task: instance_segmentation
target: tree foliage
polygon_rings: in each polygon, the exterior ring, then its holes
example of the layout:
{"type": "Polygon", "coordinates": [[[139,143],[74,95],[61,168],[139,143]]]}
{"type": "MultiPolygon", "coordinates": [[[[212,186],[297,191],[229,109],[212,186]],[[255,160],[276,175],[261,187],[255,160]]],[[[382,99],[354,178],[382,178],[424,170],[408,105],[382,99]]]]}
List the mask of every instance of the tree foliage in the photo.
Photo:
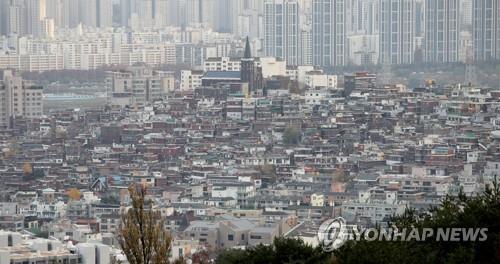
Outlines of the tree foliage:
{"type": "Polygon", "coordinates": [[[468,197],[463,194],[453,197],[449,196],[444,199],[441,206],[432,208],[429,213],[419,213],[409,208],[403,215],[393,218],[394,224],[400,229],[414,227],[419,229],[426,228],[431,228],[435,230],[439,228],[488,228],[488,237],[486,241],[465,241],[455,242],[436,241],[436,234],[424,241],[363,241],[350,241],[334,253],[339,264],[362,263],[453,263],[500,263],[500,193],[496,183],[493,189],[488,189],[481,195],[474,197],[468,197]]]}
{"type": "Polygon", "coordinates": [[[172,239],[169,232],[165,229],[159,213],[153,210],[151,202],[146,200],[146,188],[143,186],[131,186],[129,189],[131,200],[131,208],[122,215],[122,224],[118,236],[118,240],[125,256],[130,264],[165,264],[170,263],[169,257],[172,239]]]}
{"type": "Polygon", "coordinates": [[[316,248],[306,244],[300,239],[286,238],[276,238],[271,245],[258,245],[245,250],[237,249],[230,249],[222,251],[217,258],[217,263],[222,264],[230,264],[234,263],[243,264],[252,264],[267,263],[271,264],[284,263],[332,263],[333,259],[329,253],[323,252],[320,248],[316,248]]]}
{"type": "Polygon", "coordinates": [[[81,192],[76,188],[72,188],[68,190],[67,194],[70,200],[76,201],[80,200],[81,196],[81,192]]]}
{"type": "Polygon", "coordinates": [[[403,215],[392,218],[393,224],[400,230],[404,228],[431,228],[435,230],[434,235],[424,241],[411,240],[407,241],[367,241],[362,238],[358,241],[349,241],[340,248],[331,253],[322,252],[321,248],[315,248],[305,245],[302,241],[288,238],[277,238],[271,246],[260,245],[243,250],[225,250],[218,256],[217,263],[225,264],[236,263],[242,264],[251,263],[333,263],[344,264],[373,263],[404,264],[437,263],[447,264],[462,263],[500,263],[500,189],[496,183],[492,189],[487,189],[483,194],[473,197],[468,197],[461,193],[458,197],[447,196],[440,206],[431,208],[430,212],[421,213],[409,208],[403,215]],[[488,228],[486,241],[436,241],[436,228],[488,228]]]}
{"type": "Polygon", "coordinates": [[[107,196],[101,197],[101,203],[106,204],[120,204],[120,198],[115,195],[111,195],[107,196]]]}
{"type": "Polygon", "coordinates": [[[192,264],[206,264],[211,263],[211,260],[209,252],[202,250],[203,251],[199,251],[193,254],[191,258],[192,264]]]}
{"type": "Polygon", "coordinates": [[[296,145],[300,143],[301,137],[301,132],[297,128],[291,127],[287,127],[284,132],[283,135],[283,143],[287,145],[296,145]]]}
{"type": "Polygon", "coordinates": [[[31,175],[33,173],[33,169],[31,164],[29,162],[25,162],[23,165],[23,174],[26,175],[31,175]]]}
{"type": "Polygon", "coordinates": [[[276,182],[277,178],[276,170],[276,166],[271,164],[266,164],[259,167],[260,173],[262,174],[262,178],[268,178],[270,182],[276,182]]]}

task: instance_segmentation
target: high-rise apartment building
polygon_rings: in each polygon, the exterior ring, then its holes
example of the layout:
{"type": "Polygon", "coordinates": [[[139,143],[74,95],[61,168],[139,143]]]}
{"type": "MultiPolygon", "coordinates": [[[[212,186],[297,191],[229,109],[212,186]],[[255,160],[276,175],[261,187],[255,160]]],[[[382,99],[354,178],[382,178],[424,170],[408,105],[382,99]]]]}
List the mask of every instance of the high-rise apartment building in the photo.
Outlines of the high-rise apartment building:
{"type": "Polygon", "coordinates": [[[312,30],[312,26],[310,25],[304,25],[301,29],[300,36],[300,49],[302,53],[301,56],[301,65],[313,65],[313,49],[312,45],[313,43],[312,30]]]}
{"type": "Polygon", "coordinates": [[[113,25],[113,0],[97,0],[97,6],[96,23],[98,27],[103,28],[112,27],[113,25]]]}
{"type": "Polygon", "coordinates": [[[79,15],[80,21],[83,25],[93,27],[97,27],[97,10],[98,0],[79,0],[79,15]]]}
{"type": "Polygon", "coordinates": [[[63,0],[63,14],[64,20],[63,18],[64,27],[73,28],[77,26],[80,22],[80,5],[79,0],[63,0]]]}
{"type": "Polygon", "coordinates": [[[472,25],[473,3],[474,0],[461,0],[460,7],[460,18],[461,26],[470,26],[472,25]]]}
{"type": "Polygon", "coordinates": [[[54,26],[57,27],[62,27],[60,28],[68,27],[67,15],[65,14],[65,10],[64,8],[65,4],[65,0],[46,0],[46,16],[54,20],[54,26]]]}
{"type": "Polygon", "coordinates": [[[364,34],[369,35],[378,33],[378,28],[379,2],[371,0],[344,0],[343,6],[345,4],[346,13],[346,17],[345,21],[348,34],[364,34]]]}
{"type": "MultiPolygon", "coordinates": [[[[203,23],[203,13],[204,8],[211,9],[208,7],[213,4],[214,0],[207,0],[206,2],[203,0],[168,0],[164,2],[166,0],[155,0],[154,4],[155,8],[158,6],[158,3],[165,5],[166,19],[168,25],[173,26],[186,27],[190,25],[195,24],[203,23]]],[[[162,19],[155,15],[155,19],[162,19]]]]}
{"type": "Polygon", "coordinates": [[[323,66],[329,66],[346,65],[346,9],[345,0],[313,0],[313,11],[312,42],[313,64],[323,66]]]}
{"type": "MultiPolygon", "coordinates": [[[[215,0],[215,7],[214,9],[216,13],[214,14],[215,20],[215,30],[218,31],[227,33],[232,32],[233,28],[233,19],[236,19],[236,14],[233,13],[237,10],[233,8],[238,7],[238,0],[215,0]]],[[[204,16],[207,17],[208,14],[204,16]]]]}
{"type": "Polygon", "coordinates": [[[8,1],[0,1],[0,35],[6,34],[7,32],[8,13],[8,1]]]}
{"type": "Polygon", "coordinates": [[[500,60],[500,0],[475,0],[473,3],[473,34],[474,58],[477,61],[500,60]]]}
{"type": "Polygon", "coordinates": [[[35,118],[41,116],[43,112],[43,88],[39,86],[34,86],[22,79],[22,77],[9,70],[5,70],[2,74],[2,78],[0,82],[0,128],[10,128],[12,125],[16,117],[35,118]]]}
{"type": "Polygon", "coordinates": [[[360,25],[360,29],[365,33],[363,34],[372,35],[378,33],[379,19],[379,1],[363,0],[360,2],[361,6],[360,14],[361,18],[359,20],[360,25]]]}
{"type": "Polygon", "coordinates": [[[42,27],[41,22],[46,16],[46,0],[24,0],[25,8],[25,15],[24,19],[26,20],[26,33],[33,36],[38,37],[41,35],[41,31],[42,27]]]}
{"type": "Polygon", "coordinates": [[[53,23],[55,28],[74,28],[80,23],[86,26],[95,27],[111,27],[113,24],[113,0],[9,0],[7,4],[3,1],[0,5],[0,15],[3,14],[0,19],[5,22],[0,22],[2,24],[3,32],[7,34],[14,33],[21,35],[32,35],[36,37],[41,37],[46,36],[47,25],[53,23]]]}
{"type": "Polygon", "coordinates": [[[425,5],[425,28],[424,51],[424,58],[426,62],[440,63],[455,62],[458,60],[459,32],[459,8],[460,0],[426,0],[425,5]]]}
{"type": "Polygon", "coordinates": [[[2,3],[0,8],[5,17],[0,18],[4,21],[5,25],[3,26],[5,33],[9,34],[30,35],[37,37],[41,36],[41,22],[46,16],[46,4],[45,0],[10,0],[6,3],[2,3]]]}
{"type": "Polygon", "coordinates": [[[25,16],[25,9],[24,4],[20,1],[12,1],[10,5],[8,5],[6,13],[7,14],[6,21],[6,34],[14,34],[23,35],[28,34],[25,16]]]}
{"type": "Polygon", "coordinates": [[[410,64],[414,62],[415,44],[415,0],[380,0],[380,5],[379,48],[379,61],[384,64],[410,64]]]}
{"type": "Polygon", "coordinates": [[[264,52],[266,56],[278,57],[286,60],[288,65],[299,65],[301,52],[299,49],[300,43],[299,12],[299,3],[295,0],[265,0],[264,5],[264,52]]]}
{"type": "Polygon", "coordinates": [[[154,6],[153,11],[153,15],[156,27],[164,27],[168,25],[168,16],[169,0],[156,0],[154,6]]]}

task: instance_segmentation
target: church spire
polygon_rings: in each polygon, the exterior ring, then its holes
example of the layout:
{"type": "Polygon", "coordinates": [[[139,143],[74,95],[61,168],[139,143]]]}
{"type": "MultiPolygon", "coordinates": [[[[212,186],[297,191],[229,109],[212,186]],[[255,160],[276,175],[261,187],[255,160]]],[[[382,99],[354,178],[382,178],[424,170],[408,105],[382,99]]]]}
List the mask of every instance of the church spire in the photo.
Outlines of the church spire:
{"type": "Polygon", "coordinates": [[[247,35],[246,40],[244,55],[244,58],[250,58],[252,57],[251,54],[250,42],[248,37],[247,35]]]}

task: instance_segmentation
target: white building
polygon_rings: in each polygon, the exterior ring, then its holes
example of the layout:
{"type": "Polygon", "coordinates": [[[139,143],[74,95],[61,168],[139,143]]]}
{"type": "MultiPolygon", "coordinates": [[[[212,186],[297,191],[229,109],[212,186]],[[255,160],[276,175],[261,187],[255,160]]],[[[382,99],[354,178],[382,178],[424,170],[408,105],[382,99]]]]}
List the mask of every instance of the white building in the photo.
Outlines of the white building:
{"type": "Polygon", "coordinates": [[[21,214],[28,216],[36,216],[40,219],[58,219],[66,216],[66,212],[67,206],[64,202],[60,201],[54,202],[46,202],[38,200],[32,202],[29,207],[28,211],[21,210],[21,214]]]}
{"type": "Polygon", "coordinates": [[[106,245],[94,243],[78,243],[76,246],[78,254],[81,258],[81,264],[111,264],[111,248],[106,245]]]}
{"type": "Polygon", "coordinates": [[[262,67],[262,72],[263,78],[268,78],[274,76],[285,76],[286,74],[286,63],[287,62],[282,59],[274,57],[261,57],[257,62],[258,66],[262,67]]]}
{"type": "Polygon", "coordinates": [[[174,78],[173,73],[170,72],[154,71],[146,67],[132,67],[127,71],[109,72],[106,79],[108,96],[112,104],[118,105],[124,107],[123,102],[127,105],[142,108],[149,102],[150,103],[163,98],[174,89],[174,78]]]}
{"type": "Polygon", "coordinates": [[[80,243],[75,246],[72,243],[64,244],[59,240],[55,239],[34,238],[28,235],[14,232],[10,232],[0,231],[0,264],[11,264],[34,263],[40,264],[59,263],[65,263],[70,264],[74,263],[91,264],[107,264],[111,263],[112,255],[114,254],[109,246],[99,243],[80,243]]]}
{"type": "Polygon", "coordinates": [[[342,204],[342,216],[347,219],[352,221],[358,218],[368,218],[372,224],[383,223],[389,221],[389,218],[395,215],[402,214],[408,204],[398,201],[397,192],[391,192],[389,191],[377,194],[375,190],[369,190],[367,191],[360,191],[357,200],[347,201],[342,204]]]}
{"type": "Polygon", "coordinates": [[[330,95],[329,91],[325,89],[309,89],[304,93],[304,98],[305,104],[311,106],[315,105],[319,105],[323,103],[327,100],[330,95]]]}
{"type": "Polygon", "coordinates": [[[43,87],[31,85],[25,81],[21,77],[9,70],[5,70],[3,73],[3,78],[0,84],[0,127],[11,127],[11,120],[13,120],[17,117],[33,118],[40,117],[43,113],[43,87]]]}
{"type": "Polygon", "coordinates": [[[484,184],[493,187],[493,184],[495,180],[500,181],[500,161],[487,161],[484,170],[483,176],[484,184]]]}
{"type": "Polygon", "coordinates": [[[199,87],[201,87],[202,83],[202,78],[204,74],[203,71],[189,70],[183,70],[182,72],[181,70],[181,75],[180,90],[182,91],[186,91],[193,90],[199,87]]]}
{"type": "Polygon", "coordinates": [[[305,80],[307,72],[314,71],[316,67],[309,65],[303,65],[299,66],[291,66],[287,67],[286,72],[286,76],[290,77],[290,79],[295,81],[295,80],[302,84],[305,83],[305,80]]]}
{"type": "Polygon", "coordinates": [[[204,70],[205,72],[212,71],[240,71],[241,69],[241,60],[240,58],[220,57],[213,57],[205,60],[204,65],[204,70]]]}
{"type": "Polygon", "coordinates": [[[252,183],[244,182],[235,182],[231,183],[215,183],[212,187],[211,196],[215,198],[231,197],[236,200],[238,204],[245,204],[247,199],[255,196],[255,187],[252,183]]]}
{"type": "Polygon", "coordinates": [[[337,75],[331,75],[325,74],[321,71],[312,71],[307,73],[306,72],[305,81],[305,85],[310,88],[315,89],[323,88],[330,89],[337,89],[338,80],[337,79],[337,75]]]}

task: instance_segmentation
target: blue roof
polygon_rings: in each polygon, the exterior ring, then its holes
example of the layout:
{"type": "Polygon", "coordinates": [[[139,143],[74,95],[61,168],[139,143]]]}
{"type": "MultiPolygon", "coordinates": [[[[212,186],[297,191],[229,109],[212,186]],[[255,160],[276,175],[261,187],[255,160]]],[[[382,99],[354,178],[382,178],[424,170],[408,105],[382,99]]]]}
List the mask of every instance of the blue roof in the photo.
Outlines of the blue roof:
{"type": "Polygon", "coordinates": [[[205,74],[204,78],[223,79],[241,79],[241,75],[240,71],[209,71],[205,74]]]}

